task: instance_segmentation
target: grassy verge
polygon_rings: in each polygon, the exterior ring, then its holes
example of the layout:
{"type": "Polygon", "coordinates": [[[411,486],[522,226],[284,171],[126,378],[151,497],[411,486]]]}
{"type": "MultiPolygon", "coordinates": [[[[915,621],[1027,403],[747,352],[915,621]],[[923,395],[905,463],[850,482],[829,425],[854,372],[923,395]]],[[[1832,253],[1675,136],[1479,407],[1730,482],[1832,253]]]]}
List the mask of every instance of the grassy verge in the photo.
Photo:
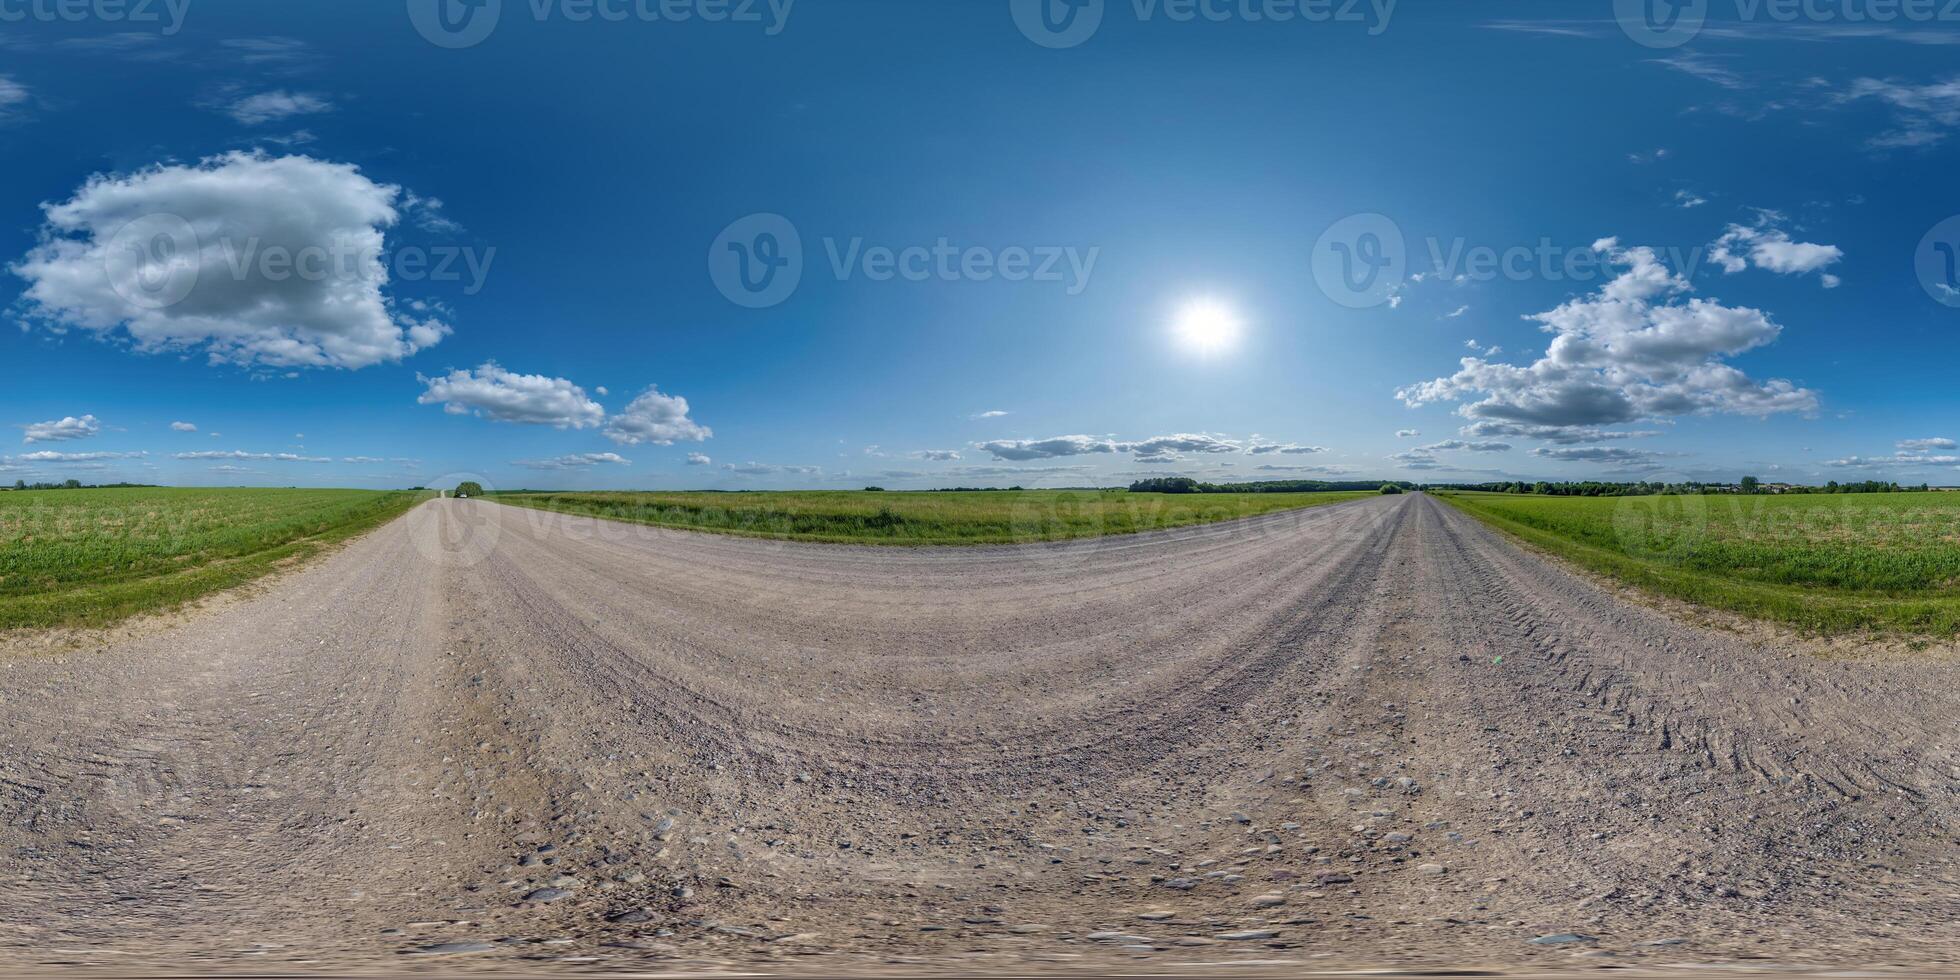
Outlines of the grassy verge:
{"type": "Polygon", "coordinates": [[[1437,497],[1510,536],[1620,582],[1667,597],[1823,634],[1869,631],[1954,637],[1960,623],[1960,493],[1900,494],[1598,498],[1440,492],[1437,497]]]}
{"type": "Polygon", "coordinates": [[[978,545],[1060,540],[1173,528],[1343,502],[1375,495],[1370,493],[1141,494],[1090,490],[1070,491],[635,493],[506,493],[488,498],[509,505],[634,523],[738,535],[820,542],[890,545],[978,545]]]}
{"type": "Polygon", "coordinates": [[[106,625],[136,614],[172,608],[214,592],[246,583],[394,519],[428,495],[410,492],[306,490],[128,488],[0,493],[0,630],[106,625]]]}

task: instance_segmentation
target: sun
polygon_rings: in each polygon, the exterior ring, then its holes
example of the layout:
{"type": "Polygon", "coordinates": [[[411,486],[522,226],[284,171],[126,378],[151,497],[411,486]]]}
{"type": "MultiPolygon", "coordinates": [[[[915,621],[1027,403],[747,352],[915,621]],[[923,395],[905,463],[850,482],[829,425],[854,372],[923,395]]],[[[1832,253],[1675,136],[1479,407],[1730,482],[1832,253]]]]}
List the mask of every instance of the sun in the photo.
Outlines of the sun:
{"type": "Polygon", "coordinates": [[[1173,326],[1173,332],[1179,344],[1191,352],[1204,356],[1211,356],[1223,353],[1236,346],[1242,332],[1242,324],[1237,314],[1229,306],[1213,300],[1202,299],[1189,302],[1179,310],[1173,326]]]}

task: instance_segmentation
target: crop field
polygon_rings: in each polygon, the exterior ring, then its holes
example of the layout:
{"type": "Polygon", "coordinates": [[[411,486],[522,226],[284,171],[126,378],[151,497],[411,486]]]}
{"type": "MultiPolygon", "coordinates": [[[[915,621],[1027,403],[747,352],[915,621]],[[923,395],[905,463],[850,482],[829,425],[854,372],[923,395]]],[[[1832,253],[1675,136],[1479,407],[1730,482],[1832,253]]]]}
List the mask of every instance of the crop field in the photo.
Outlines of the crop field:
{"type": "Polygon", "coordinates": [[[1562,497],[1455,492],[1438,496],[1487,523],[1588,568],[1672,597],[1820,631],[1875,629],[1952,635],[1960,625],[1960,493],[1910,493],[1608,497],[1562,497]]]}
{"type": "Polygon", "coordinates": [[[1050,491],[658,493],[654,492],[505,493],[491,497],[498,502],[543,510],[645,524],[742,535],[825,542],[906,545],[973,545],[1058,540],[1164,529],[1337,503],[1372,496],[1365,492],[1166,494],[1063,490],[1050,491]]]}
{"type": "Polygon", "coordinates": [[[335,490],[121,488],[0,493],[0,629],[101,624],[135,613],[170,606],[262,576],[281,565],[399,515],[426,495],[417,493],[335,490]]]}

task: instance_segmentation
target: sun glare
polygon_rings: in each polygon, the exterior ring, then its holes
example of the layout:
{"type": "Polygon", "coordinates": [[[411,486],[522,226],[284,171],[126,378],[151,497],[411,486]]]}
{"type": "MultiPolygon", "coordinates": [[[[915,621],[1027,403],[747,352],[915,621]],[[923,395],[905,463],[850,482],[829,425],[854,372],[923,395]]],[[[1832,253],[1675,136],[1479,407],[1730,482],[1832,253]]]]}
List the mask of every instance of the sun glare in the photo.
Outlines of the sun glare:
{"type": "Polygon", "coordinates": [[[1174,325],[1174,333],[1181,346],[1195,353],[1208,356],[1222,353],[1236,346],[1242,331],[1242,325],[1236,313],[1227,306],[1212,300],[1198,300],[1187,304],[1179,312],[1174,325]]]}

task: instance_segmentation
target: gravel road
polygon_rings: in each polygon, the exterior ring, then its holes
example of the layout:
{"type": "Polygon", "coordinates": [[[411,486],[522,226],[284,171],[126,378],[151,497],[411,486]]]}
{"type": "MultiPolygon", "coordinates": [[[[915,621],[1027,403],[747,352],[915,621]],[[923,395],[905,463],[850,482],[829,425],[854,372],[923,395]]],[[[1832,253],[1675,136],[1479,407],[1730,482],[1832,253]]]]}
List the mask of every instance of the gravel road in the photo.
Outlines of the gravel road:
{"type": "Polygon", "coordinates": [[[176,622],[57,655],[15,653],[0,666],[0,970],[312,972],[737,968],[770,972],[1271,972],[1369,967],[1558,970],[1609,965],[1944,966],[1960,956],[1960,870],[1955,870],[1960,667],[1941,657],[1825,657],[1675,622],[1533,557],[1426,495],[1406,495],[1155,534],[1026,547],[910,549],[808,545],[676,532],[467,501],[433,501],[323,560],[176,622]]]}

